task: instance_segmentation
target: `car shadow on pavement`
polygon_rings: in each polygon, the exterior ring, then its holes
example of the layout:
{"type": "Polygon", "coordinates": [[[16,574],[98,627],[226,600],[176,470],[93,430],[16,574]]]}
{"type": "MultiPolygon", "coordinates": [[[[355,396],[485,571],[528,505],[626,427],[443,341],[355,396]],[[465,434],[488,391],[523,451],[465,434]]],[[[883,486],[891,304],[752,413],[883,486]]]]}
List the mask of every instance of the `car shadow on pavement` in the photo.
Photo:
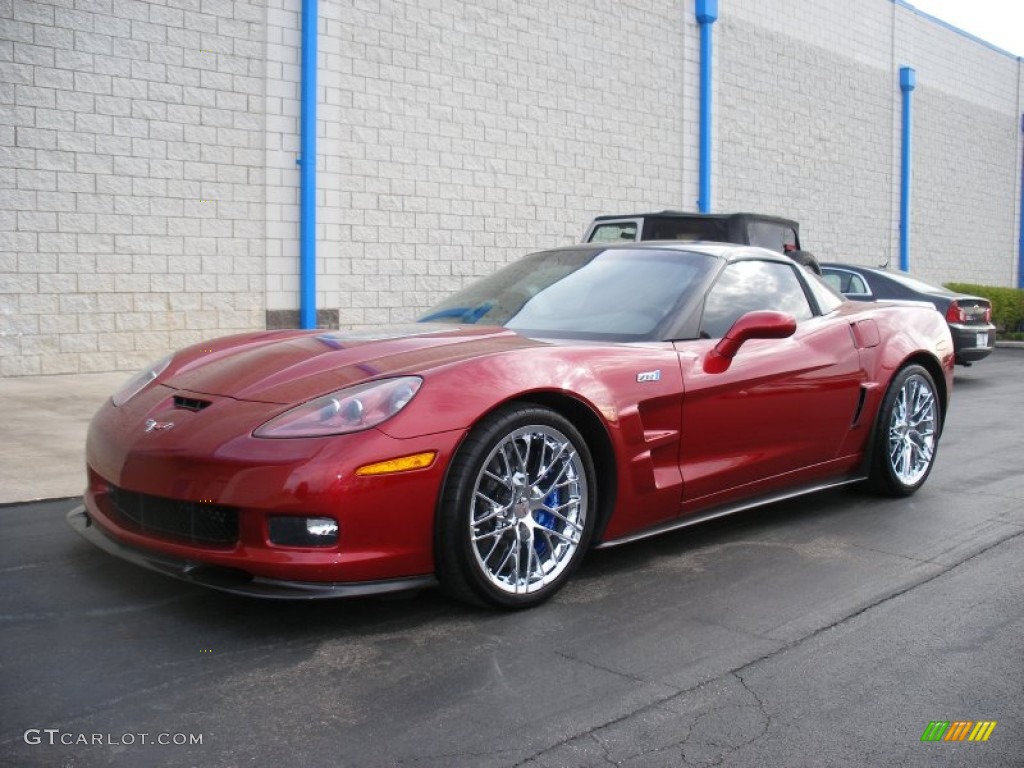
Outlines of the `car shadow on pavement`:
{"type": "Polygon", "coordinates": [[[837,489],[732,515],[620,547],[591,551],[565,590],[549,602],[529,611],[505,613],[463,604],[434,589],[394,596],[300,601],[253,599],[173,580],[96,552],[87,542],[71,539],[68,550],[76,584],[68,586],[80,594],[88,613],[116,613],[126,606],[139,606],[134,620],[142,620],[137,633],[157,633],[169,626],[191,633],[203,643],[236,653],[260,652],[268,647],[287,646],[292,657],[315,653],[319,643],[358,640],[376,642],[390,638],[397,642],[416,642],[417,633],[436,634],[458,626],[460,634],[486,633],[516,621],[561,622],[560,615],[589,623],[600,614],[599,599],[619,604],[642,582],[649,592],[661,588],[648,572],[654,564],[712,561],[719,550],[759,543],[777,546],[791,528],[809,524],[829,527],[840,517],[854,515],[860,507],[889,503],[853,490],[837,489]]]}
{"type": "Polygon", "coordinates": [[[850,486],[766,505],[690,526],[623,546],[591,552],[581,569],[581,574],[619,572],[625,572],[639,568],[652,559],[698,552],[706,548],[759,538],[784,538],[788,527],[801,524],[812,518],[823,524],[831,518],[841,518],[851,513],[850,507],[883,504],[895,501],[874,496],[855,486],[850,486]]]}
{"type": "MultiPolygon", "coordinates": [[[[439,618],[500,616],[509,615],[461,603],[448,597],[438,588],[381,597],[299,600],[260,599],[236,595],[172,579],[100,553],[85,541],[70,540],[79,589],[99,597],[106,604],[111,596],[126,605],[156,601],[177,621],[186,621],[209,627],[238,630],[251,637],[284,634],[299,635],[309,631],[364,631],[373,626],[398,620],[405,624],[428,623],[439,618]]],[[[574,578],[578,581],[621,574],[628,579],[628,572],[653,559],[698,551],[702,548],[763,535],[780,533],[786,526],[806,518],[847,514],[847,510],[835,510],[833,500],[857,499],[858,492],[842,489],[753,509],[611,549],[590,551],[574,578]]]]}

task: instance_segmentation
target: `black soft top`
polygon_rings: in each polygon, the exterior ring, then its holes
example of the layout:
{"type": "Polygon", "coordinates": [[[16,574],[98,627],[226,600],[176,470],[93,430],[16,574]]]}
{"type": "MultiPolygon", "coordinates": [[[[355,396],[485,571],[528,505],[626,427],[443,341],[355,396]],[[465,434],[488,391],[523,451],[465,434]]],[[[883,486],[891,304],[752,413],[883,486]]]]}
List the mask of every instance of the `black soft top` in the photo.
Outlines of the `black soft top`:
{"type": "Polygon", "coordinates": [[[650,219],[655,218],[703,220],[733,222],[738,225],[745,226],[752,222],[768,222],[791,227],[798,232],[799,228],[798,222],[787,218],[763,214],[747,212],[724,213],[718,214],[689,212],[665,209],[661,211],[642,213],[607,215],[595,216],[594,222],[636,218],[650,219]]]}
{"type": "Polygon", "coordinates": [[[781,252],[800,250],[798,223],[786,218],[746,212],[707,214],[670,210],[664,210],[659,212],[597,216],[591,223],[587,239],[591,238],[595,230],[605,224],[623,221],[642,221],[642,225],[631,239],[644,240],[701,240],[760,246],[781,252]]]}

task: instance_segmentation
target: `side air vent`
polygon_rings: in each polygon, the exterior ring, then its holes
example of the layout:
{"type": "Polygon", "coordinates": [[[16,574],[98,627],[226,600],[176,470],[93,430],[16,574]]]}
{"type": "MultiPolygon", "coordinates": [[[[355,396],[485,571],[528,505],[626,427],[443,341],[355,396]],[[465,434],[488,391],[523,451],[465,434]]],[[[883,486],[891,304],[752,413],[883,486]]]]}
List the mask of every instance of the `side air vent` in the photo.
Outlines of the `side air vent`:
{"type": "Polygon", "coordinates": [[[211,405],[210,401],[180,396],[174,396],[173,401],[175,407],[196,412],[200,411],[211,405]]]}
{"type": "Polygon", "coordinates": [[[859,391],[859,395],[857,404],[853,419],[851,423],[851,427],[857,426],[861,417],[865,403],[867,390],[862,384],[859,391]]]}

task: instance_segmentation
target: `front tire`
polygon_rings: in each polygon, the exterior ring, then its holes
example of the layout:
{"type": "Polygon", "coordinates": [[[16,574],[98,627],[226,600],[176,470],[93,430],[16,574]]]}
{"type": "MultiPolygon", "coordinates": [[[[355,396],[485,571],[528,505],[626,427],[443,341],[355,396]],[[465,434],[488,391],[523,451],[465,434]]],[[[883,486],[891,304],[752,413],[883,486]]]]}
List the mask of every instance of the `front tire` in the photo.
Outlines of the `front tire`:
{"type": "Polygon", "coordinates": [[[543,602],[564,586],[588,549],[596,523],[597,493],[593,460],[581,433],[564,417],[549,408],[522,404],[508,406],[488,416],[470,432],[453,460],[439,510],[437,536],[437,572],[443,589],[454,597],[479,604],[508,609],[526,608],[543,602]]]}
{"type": "Polygon", "coordinates": [[[909,365],[900,370],[895,376],[887,391],[880,410],[873,449],[872,466],[868,481],[869,486],[878,493],[891,496],[909,496],[918,490],[928,477],[933,466],[941,429],[941,415],[935,383],[930,373],[920,365],[909,365]]]}

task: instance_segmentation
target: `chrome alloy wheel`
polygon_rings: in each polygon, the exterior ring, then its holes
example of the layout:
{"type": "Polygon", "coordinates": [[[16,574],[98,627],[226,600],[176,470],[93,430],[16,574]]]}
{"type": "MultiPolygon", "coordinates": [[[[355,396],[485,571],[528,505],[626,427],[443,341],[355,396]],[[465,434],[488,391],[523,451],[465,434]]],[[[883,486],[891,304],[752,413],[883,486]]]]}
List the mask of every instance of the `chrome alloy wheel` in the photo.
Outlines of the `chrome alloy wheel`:
{"type": "Polygon", "coordinates": [[[929,381],[919,375],[912,375],[904,381],[893,405],[889,427],[888,450],[891,469],[900,482],[907,486],[916,485],[927,472],[934,458],[937,418],[935,393],[929,381]]]}
{"type": "Polygon", "coordinates": [[[472,509],[469,519],[472,550],[483,574],[494,587],[511,594],[528,594],[539,590],[556,580],[570,562],[579,547],[586,523],[588,504],[585,465],[573,444],[561,431],[550,426],[528,425],[511,432],[495,446],[484,461],[473,488],[472,509]]]}

